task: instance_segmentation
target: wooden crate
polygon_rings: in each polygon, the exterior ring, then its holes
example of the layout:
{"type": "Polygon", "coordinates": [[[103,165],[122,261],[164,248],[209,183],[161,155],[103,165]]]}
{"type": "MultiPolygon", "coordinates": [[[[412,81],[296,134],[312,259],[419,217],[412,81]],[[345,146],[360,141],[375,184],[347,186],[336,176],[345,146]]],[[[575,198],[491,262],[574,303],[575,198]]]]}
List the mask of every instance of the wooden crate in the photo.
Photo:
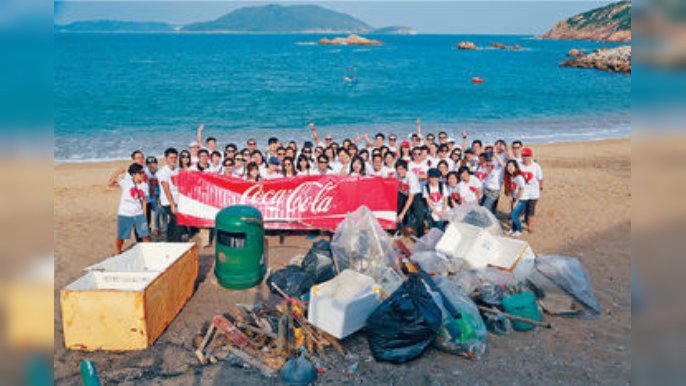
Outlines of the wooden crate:
{"type": "Polygon", "coordinates": [[[86,268],[87,273],[63,289],[60,294],[65,344],[67,348],[87,351],[100,350],[136,350],[148,348],[166,329],[193,294],[198,273],[198,247],[193,243],[139,243],[133,248],[123,253],[86,268]]]}

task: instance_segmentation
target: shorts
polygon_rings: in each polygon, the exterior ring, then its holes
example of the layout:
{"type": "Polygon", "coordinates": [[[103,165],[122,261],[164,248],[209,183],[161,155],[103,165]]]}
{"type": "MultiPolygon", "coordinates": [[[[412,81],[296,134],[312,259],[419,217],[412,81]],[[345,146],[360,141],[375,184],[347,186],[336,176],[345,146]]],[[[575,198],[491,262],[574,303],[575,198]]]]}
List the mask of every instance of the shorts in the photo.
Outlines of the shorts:
{"type": "Polygon", "coordinates": [[[529,199],[526,204],[526,208],[525,208],[524,212],[527,217],[533,217],[535,216],[535,212],[536,206],[538,200],[536,199],[529,199]]]}
{"type": "Polygon", "coordinates": [[[118,215],[117,222],[117,238],[120,240],[126,240],[130,238],[132,229],[135,227],[137,235],[141,238],[150,237],[150,233],[145,215],[130,216],[126,216],[118,215]]]}

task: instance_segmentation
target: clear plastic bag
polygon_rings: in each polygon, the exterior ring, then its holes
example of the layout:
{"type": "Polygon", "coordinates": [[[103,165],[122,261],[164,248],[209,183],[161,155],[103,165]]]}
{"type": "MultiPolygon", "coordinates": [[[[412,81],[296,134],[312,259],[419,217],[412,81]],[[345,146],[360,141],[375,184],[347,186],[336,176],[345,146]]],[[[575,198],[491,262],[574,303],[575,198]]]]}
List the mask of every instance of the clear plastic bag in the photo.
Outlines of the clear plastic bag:
{"type": "Polygon", "coordinates": [[[484,354],[486,347],[487,329],[476,305],[468,296],[464,295],[455,282],[443,277],[435,277],[434,281],[441,293],[443,302],[450,302],[453,307],[461,313],[461,318],[456,319],[449,316],[447,312],[440,303],[439,306],[443,312],[443,325],[435,342],[435,345],[442,350],[455,354],[468,356],[477,358],[484,354]],[[445,325],[447,323],[454,323],[458,328],[460,332],[460,336],[455,337],[450,335],[445,325]]]}
{"type": "Polygon", "coordinates": [[[388,268],[394,267],[397,261],[397,254],[394,248],[392,239],[380,225],[372,212],[365,206],[361,206],[356,211],[347,214],[345,219],[338,225],[331,241],[331,248],[336,268],[339,272],[345,269],[350,269],[371,276],[378,282],[388,268]]]}
{"type": "Polygon", "coordinates": [[[444,233],[443,231],[437,228],[431,228],[430,231],[423,236],[417,241],[415,245],[414,252],[434,251],[437,244],[442,237],[444,233]]]}
{"type": "Polygon", "coordinates": [[[426,272],[432,275],[447,275],[451,271],[452,263],[445,257],[439,253],[431,251],[416,252],[411,255],[411,260],[417,264],[426,272]]]}
{"type": "Polygon", "coordinates": [[[593,294],[589,276],[585,268],[581,263],[578,258],[558,255],[548,255],[544,256],[538,256],[536,260],[536,270],[559,286],[571,295],[591,312],[592,314],[597,315],[602,312],[602,307],[600,303],[593,294]]]}
{"type": "Polygon", "coordinates": [[[502,227],[497,219],[487,208],[474,204],[458,205],[450,210],[445,214],[445,219],[450,222],[458,222],[465,223],[485,229],[493,235],[502,235],[502,227]]]}
{"type": "Polygon", "coordinates": [[[467,296],[471,296],[482,283],[482,282],[478,275],[472,270],[462,270],[455,275],[448,278],[455,283],[463,295],[467,296]]]}

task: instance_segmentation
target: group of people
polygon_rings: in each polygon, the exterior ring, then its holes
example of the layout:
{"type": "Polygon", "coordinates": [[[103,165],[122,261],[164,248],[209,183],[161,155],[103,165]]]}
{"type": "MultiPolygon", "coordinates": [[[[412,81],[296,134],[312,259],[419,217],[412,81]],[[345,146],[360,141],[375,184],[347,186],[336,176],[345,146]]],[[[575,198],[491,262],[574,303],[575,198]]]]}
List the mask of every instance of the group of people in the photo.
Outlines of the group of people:
{"type": "Polygon", "coordinates": [[[302,176],[334,175],[349,176],[375,176],[399,179],[397,216],[398,230],[405,229],[421,237],[427,227],[445,228],[445,215],[450,208],[460,205],[482,205],[495,214],[502,192],[511,202],[512,235],[519,236],[523,233],[522,215],[530,233],[534,230],[535,209],[543,187],[543,174],[540,165],[533,160],[533,151],[517,139],[509,145],[503,140],[498,140],[492,145],[485,145],[477,138],[468,145],[468,132],[462,132],[460,145],[445,132],[423,134],[419,118],[414,133],[400,143],[397,135],[378,133],[372,139],[367,135],[343,139],[339,144],[329,133],[321,139],[313,123],[308,126],[314,140],[304,142],[301,148],[295,140],[283,143],[276,137],[269,138],[264,152],[258,148],[256,139],[250,137],[242,148],[233,143],[227,144],[220,152],[216,137],[203,138],[204,124],[198,127],[196,140],[190,143],[187,149],[167,148],[164,153],[163,166],[159,167],[156,157],[147,157],[138,149],[131,154],[132,163],[127,170],[117,170],[110,179],[108,185],[122,189],[118,215],[117,253],[121,251],[122,246],[133,230],[138,241],[150,239],[152,223],[155,233],[166,232],[167,241],[180,241],[187,229],[177,223],[179,195],[176,177],[183,172],[214,173],[253,182],[264,180],[302,176]]]}

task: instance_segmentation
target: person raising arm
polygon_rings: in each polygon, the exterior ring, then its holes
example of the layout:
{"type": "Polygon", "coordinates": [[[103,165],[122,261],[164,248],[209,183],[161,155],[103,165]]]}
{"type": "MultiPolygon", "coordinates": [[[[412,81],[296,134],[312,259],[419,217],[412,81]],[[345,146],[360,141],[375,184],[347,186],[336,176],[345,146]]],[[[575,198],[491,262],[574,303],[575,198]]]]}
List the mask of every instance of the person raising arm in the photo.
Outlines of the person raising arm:
{"type": "Polygon", "coordinates": [[[318,134],[314,124],[312,121],[308,126],[313,136],[314,141],[317,146],[321,145],[321,142],[318,134]]]}
{"type": "Polygon", "coordinates": [[[131,231],[135,228],[137,235],[145,242],[150,242],[150,232],[145,214],[147,207],[147,201],[145,192],[142,188],[143,180],[145,174],[144,167],[138,163],[134,163],[129,166],[128,171],[130,178],[123,178],[119,179],[126,171],[126,169],[120,168],[113,173],[109,179],[108,183],[108,187],[113,188],[119,186],[121,193],[117,219],[117,229],[116,254],[121,254],[124,241],[131,237],[131,231]]]}

